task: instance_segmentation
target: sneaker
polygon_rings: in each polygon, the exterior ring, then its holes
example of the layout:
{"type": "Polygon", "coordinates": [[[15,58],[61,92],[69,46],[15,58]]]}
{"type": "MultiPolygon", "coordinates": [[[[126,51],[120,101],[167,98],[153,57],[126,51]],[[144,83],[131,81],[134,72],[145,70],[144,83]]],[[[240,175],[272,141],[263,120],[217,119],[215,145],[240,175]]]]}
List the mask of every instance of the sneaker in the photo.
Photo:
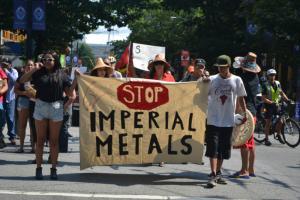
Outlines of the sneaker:
{"type": "Polygon", "coordinates": [[[164,167],[165,163],[164,162],[160,162],[159,165],[159,167],[164,167]]]}
{"type": "Polygon", "coordinates": [[[217,182],[216,183],[217,179],[217,176],[211,176],[209,182],[208,182],[206,187],[208,188],[212,188],[215,187],[217,182]]]}
{"type": "MultiPolygon", "coordinates": [[[[217,171],[216,173],[217,177],[218,175],[222,175],[222,172],[221,171],[217,171]]],[[[214,174],[212,171],[208,176],[208,177],[212,177],[214,174]]]]}
{"type": "Polygon", "coordinates": [[[265,145],[267,146],[271,146],[272,144],[269,140],[265,140],[265,145]]]}
{"type": "Polygon", "coordinates": [[[216,183],[224,185],[228,185],[227,184],[226,180],[221,176],[223,175],[217,175],[216,178],[216,183]]]}
{"type": "Polygon", "coordinates": [[[58,178],[57,173],[57,169],[55,168],[51,168],[50,171],[50,178],[53,180],[57,180],[58,178]]]}
{"type": "Polygon", "coordinates": [[[285,144],[285,142],[282,138],[280,134],[277,134],[275,138],[282,144],[285,144]]]}
{"type": "Polygon", "coordinates": [[[36,167],[36,177],[34,177],[38,180],[43,180],[42,167],[38,167],[37,169],[36,167]]]}

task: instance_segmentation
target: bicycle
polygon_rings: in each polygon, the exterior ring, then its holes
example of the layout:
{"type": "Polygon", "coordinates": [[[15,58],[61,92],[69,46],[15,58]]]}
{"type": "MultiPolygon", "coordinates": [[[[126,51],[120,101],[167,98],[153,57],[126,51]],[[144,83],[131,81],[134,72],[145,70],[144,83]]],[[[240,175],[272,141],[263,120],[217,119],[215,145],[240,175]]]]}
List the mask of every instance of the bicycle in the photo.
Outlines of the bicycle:
{"type": "MultiPolygon", "coordinates": [[[[291,103],[287,104],[283,102],[282,101],[279,105],[279,109],[277,113],[277,115],[273,115],[272,117],[269,135],[274,135],[274,139],[278,140],[275,133],[276,132],[275,128],[280,119],[283,123],[282,125],[281,132],[283,139],[287,145],[293,148],[297,147],[299,145],[300,141],[300,127],[298,123],[293,119],[289,116],[287,109],[288,105],[292,105],[295,103],[291,103]]],[[[254,137],[255,141],[261,143],[265,141],[265,137],[264,128],[265,126],[264,113],[259,112],[257,116],[257,120],[254,132],[254,137]]]]}

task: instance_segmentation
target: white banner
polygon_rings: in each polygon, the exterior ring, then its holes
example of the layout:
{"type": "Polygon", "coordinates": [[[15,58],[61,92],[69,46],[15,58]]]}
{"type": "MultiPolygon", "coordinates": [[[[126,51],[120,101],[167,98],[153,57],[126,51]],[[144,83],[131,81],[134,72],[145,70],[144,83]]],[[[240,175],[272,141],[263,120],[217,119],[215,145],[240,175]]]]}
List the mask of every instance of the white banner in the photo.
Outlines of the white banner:
{"type": "Polygon", "coordinates": [[[149,61],[154,59],[155,55],[158,54],[162,53],[165,54],[165,47],[155,46],[147,45],[143,44],[133,43],[132,50],[133,62],[133,66],[136,68],[146,71],[148,71],[148,65],[149,61]]]}

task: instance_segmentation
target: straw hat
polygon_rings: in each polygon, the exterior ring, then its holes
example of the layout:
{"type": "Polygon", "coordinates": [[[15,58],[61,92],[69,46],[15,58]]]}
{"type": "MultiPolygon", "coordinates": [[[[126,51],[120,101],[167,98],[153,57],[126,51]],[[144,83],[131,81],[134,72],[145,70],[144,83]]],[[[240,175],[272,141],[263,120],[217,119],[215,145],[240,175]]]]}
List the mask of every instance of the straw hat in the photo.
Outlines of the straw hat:
{"type": "Polygon", "coordinates": [[[261,70],[260,66],[256,63],[257,54],[250,52],[244,57],[237,57],[236,56],[234,65],[237,66],[234,68],[240,68],[246,71],[254,73],[259,73],[261,70]]]}
{"type": "Polygon", "coordinates": [[[104,63],[103,59],[102,58],[98,58],[96,62],[96,64],[92,70],[91,69],[91,74],[95,73],[95,70],[102,68],[109,70],[109,73],[112,73],[113,72],[113,68],[110,66],[104,63]]]}
{"type": "Polygon", "coordinates": [[[163,63],[166,68],[168,69],[170,68],[170,64],[166,61],[165,56],[165,54],[161,53],[159,54],[157,54],[154,59],[153,61],[149,62],[148,68],[149,70],[153,67],[155,63],[159,63],[159,62],[163,63]]]}

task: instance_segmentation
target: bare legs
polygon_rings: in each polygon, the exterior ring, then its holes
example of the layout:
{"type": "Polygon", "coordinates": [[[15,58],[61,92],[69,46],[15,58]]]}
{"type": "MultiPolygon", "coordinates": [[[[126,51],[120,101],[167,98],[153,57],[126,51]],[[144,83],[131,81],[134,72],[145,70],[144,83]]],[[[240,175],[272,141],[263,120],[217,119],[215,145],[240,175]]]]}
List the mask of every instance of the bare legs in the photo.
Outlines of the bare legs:
{"type": "Polygon", "coordinates": [[[52,168],[56,168],[57,161],[59,149],[59,137],[61,125],[62,125],[62,121],[54,122],[56,121],[46,120],[35,120],[36,129],[37,133],[36,156],[36,159],[37,167],[41,167],[41,166],[43,159],[43,150],[48,130],[48,125],[49,127],[49,133],[50,151],[52,166],[52,168]]]}
{"type": "Polygon", "coordinates": [[[20,147],[19,152],[23,152],[24,146],[24,144],[26,129],[29,113],[29,110],[27,109],[20,109],[18,112],[18,131],[20,138],[20,147]]]}

